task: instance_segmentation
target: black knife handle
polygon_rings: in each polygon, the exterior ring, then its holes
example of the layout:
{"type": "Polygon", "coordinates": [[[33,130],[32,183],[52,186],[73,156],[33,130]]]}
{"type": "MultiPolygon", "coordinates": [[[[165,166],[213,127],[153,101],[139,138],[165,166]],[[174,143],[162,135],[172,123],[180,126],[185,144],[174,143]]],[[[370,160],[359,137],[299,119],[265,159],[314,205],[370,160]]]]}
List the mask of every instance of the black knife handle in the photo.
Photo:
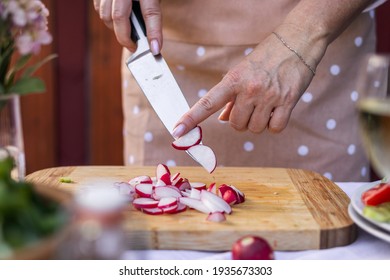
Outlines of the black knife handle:
{"type": "MultiPolygon", "coordinates": [[[[146,27],[144,19],[142,13],[139,1],[133,1],[132,6],[132,12],[135,16],[143,32],[143,34],[146,38],[147,35],[146,31],[146,27]]],[[[141,37],[134,26],[133,22],[130,15],[131,33],[131,40],[136,43],[141,37]]]]}

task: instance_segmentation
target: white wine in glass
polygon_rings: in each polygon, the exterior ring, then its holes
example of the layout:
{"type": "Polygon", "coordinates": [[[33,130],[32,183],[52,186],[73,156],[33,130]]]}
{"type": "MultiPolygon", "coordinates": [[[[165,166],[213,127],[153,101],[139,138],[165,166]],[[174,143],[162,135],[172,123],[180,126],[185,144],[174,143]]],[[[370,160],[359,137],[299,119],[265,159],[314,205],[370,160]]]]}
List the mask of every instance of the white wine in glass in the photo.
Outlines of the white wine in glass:
{"type": "Polygon", "coordinates": [[[359,100],[357,106],[359,113],[359,122],[363,144],[373,168],[377,175],[390,179],[390,104],[389,85],[390,55],[371,54],[360,69],[357,89],[359,93],[359,100]]]}

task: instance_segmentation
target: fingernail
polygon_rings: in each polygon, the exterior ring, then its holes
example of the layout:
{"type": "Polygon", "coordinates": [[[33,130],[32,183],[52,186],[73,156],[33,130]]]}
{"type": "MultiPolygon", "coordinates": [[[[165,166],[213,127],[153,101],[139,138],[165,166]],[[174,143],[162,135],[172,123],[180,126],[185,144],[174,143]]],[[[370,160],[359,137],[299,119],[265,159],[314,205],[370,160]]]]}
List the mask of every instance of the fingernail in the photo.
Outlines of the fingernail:
{"type": "Polygon", "coordinates": [[[151,51],[153,55],[158,55],[160,52],[159,48],[159,44],[157,40],[155,39],[154,38],[151,42],[151,51]]]}
{"type": "Polygon", "coordinates": [[[183,124],[180,124],[173,130],[172,135],[174,138],[178,138],[182,136],[186,128],[187,127],[183,124]]]}

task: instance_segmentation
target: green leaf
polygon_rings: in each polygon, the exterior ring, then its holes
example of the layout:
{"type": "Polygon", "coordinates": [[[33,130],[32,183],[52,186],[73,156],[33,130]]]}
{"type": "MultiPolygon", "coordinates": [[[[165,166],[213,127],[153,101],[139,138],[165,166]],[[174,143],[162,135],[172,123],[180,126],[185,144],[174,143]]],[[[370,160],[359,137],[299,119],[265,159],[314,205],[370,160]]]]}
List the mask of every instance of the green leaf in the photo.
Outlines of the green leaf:
{"type": "Polygon", "coordinates": [[[43,65],[49,61],[57,57],[57,55],[56,54],[52,54],[44,58],[44,59],[37,63],[27,68],[26,69],[23,73],[22,76],[24,77],[28,77],[30,76],[38,69],[43,65]]]}
{"type": "Polygon", "coordinates": [[[12,93],[23,94],[32,93],[43,92],[45,91],[45,87],[44,83],[41,79],[34,77],[23,77],[18,80],[12,86],[8,88],[7,92],[12,93]]]}

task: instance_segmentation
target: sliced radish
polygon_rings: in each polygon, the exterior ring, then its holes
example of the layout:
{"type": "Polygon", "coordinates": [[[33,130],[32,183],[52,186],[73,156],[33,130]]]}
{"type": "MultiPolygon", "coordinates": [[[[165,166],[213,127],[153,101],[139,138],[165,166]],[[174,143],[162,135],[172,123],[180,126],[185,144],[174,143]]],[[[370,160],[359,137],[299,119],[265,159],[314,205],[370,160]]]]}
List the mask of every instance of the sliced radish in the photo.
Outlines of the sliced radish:
{"type": "Polygon", "coordinates": [[[211,148],[207,146],[200,144],[188,148],[190,149],[186,150],[194,157],[195,157],[199,164],[200,164],[210,173],[211,173],[215,170],[216,166],[217,163],[215,154],[211,148]]]}
{"type": "Polygon", "coordinates": [[[160,208],[162,209],[164,213],[171,214],[177,213],[178,205],[178,204],[174,205],[173,205],[169,207],[164,208],[160,208]]]}
{"type": "Polygon", "coordinates": [[[233,205],[237,203],[238,199],[237,191],[236,193],[233,189],[229,189],[225,191],[222,196],[223,200],[225,200],[229,205],[233,205]]]}
{"type": "Polygon", "coordinates": [[[157,208],[142,208],[141,211],[147,214],[154,215],[159,215],[164,213],[165,212],[161,209],[156,207],[157,208]]]}
{"type": "Polygon", "coordinates": [[[172,182],[180,178],[181,178],[180,175],[179,171],[178,173],[176,173],[172,175],[171,176],[171,182],[172,182]]]}
{"type": "Polygon", "coordinates": [[[169,208],[176,205],[177,207],[178,201],[176,197],[164,197],[159,200],[157,207],[164,209],[165,208],[169,208]]]}
{"type": "Polygon", "coordinates": [[[141,175],[143,176],[140,176],[133,178],[129,180],[129,185],[130,183],[133,187],[134,186],[141,183],[152,183],[152,181],[151,177],[146,175],[141,175]]]}
{"type": "Polygon", "coordinates": [[[230,185],[231,188],[236,191],[238,196],[237,203],[237,204],[239,203],[243,203],[245,201],[245,197],[244,193],[234,186],[232,185],[230,185]]]}
{"type": "Polygon", "coordinates": [[[133,200],[133,204],[137,209],[150,208],[155,208],[157,207],[159,202],[153,199],[149,198],[141,197],[142,198],[137,198],[133,200]]]}
{"type": "Polygon", "coordinates": [[[159,200],[163,198],[164,197],[173,197],[177,198],[182,197],[182,195],[180,191],[176,188],[172,186],[163,186],[161,187],[155,187],[153,190],[152,197],[157,200],[159,200]]]}
{"type": "Polygon", "coordinates": [[[190,181],[189,183],[188,179],[183,179],[181,183],[180,181],[180,183],[175,185],[177,187],[181,190],[191,189],[189,188],[191,188],[190,181]]]}
{"type": "Polygon", "coordinates": [[[150,198],[154,188],[153,184],[149,183],[142,183],[135,186],[135,192],[141,197],[143,197],[150,198]]]}
{"type": "Polygon", "coordinates": [[[200,190],[196,189],[197,188],[192,188],[190,191],[190,195],[189,197],[200,200],[200,192],[201,194],[200,190]]]}
{"type": "Polygon", "coordinates": [[[135,192],[135,187],[129,183],[127,182],[115,182],[114,185],[118,190],[119,194],[124,195],[128,195],[135,192]]]}
{"type": "Polygon", "coordinates": [[[170,170],[167,165],[161,163],[157,165],[156,170],[156,178],[159,179],[165,174],[167,173],[170,174],[170,170]]]}
{"type": "Polygon", "coordinates": [[[197,182],[191,182],[190,184],[191,188],[194,188],[199,190],[206,189],[206,185],[205,183],[197,182]]]}
{"type": "Polygon", "coordinates": [[[233,211],[231,207],[227,202],[217,195],[213,193],[209,192],[205,190],[201,190],[201,200],[210,210],[211,208],[211,212],[224,212],[228,214],[229,214],[233,211]]]}
{"type": "Polygon", "coordinates": [[[180,197],[179,200],[179,202],[187,206],[203,213],[208,214],[212,212],[201,200],[196,199],[188,197],[180,197]]]}
{"type": "Polygon", "coordinates": [[[214,213],[210,213],[207,217],[206,219],[207,221],[216,222],[222,222],[226,220],[226,216],[225,216],[224,212],[212,212],[214,213]]]}
{"type": "Polygon", "coordinates": [[[176,208],[175,213],[177,213],[185,211],[187,209],[187,205],[183,204],[179,202],[178,205],[177,210],[176,208]]]}
{"type": "Polygon", "coordinates": [[[171,185],[171,177],[169,173],[168,172],[163,174],[158,178],[158,182],[161,181],[165,183],[165,185],[171,185]]]}
{"type": "Polygon", "coordinates": [[[196,125],[196,127],[184,135],[174,141],[173,141],[172,145],[175,149],[182,150],[186,150],[191,147],[200,143],[202,139],[202,131],[200,127],[196,125]]]}
{"type": "Polygon", "coordinates": [[[215,182],[211,183],[207,189],[209,191],[215,194],[217,194],[217,186],[215,182]]]}

